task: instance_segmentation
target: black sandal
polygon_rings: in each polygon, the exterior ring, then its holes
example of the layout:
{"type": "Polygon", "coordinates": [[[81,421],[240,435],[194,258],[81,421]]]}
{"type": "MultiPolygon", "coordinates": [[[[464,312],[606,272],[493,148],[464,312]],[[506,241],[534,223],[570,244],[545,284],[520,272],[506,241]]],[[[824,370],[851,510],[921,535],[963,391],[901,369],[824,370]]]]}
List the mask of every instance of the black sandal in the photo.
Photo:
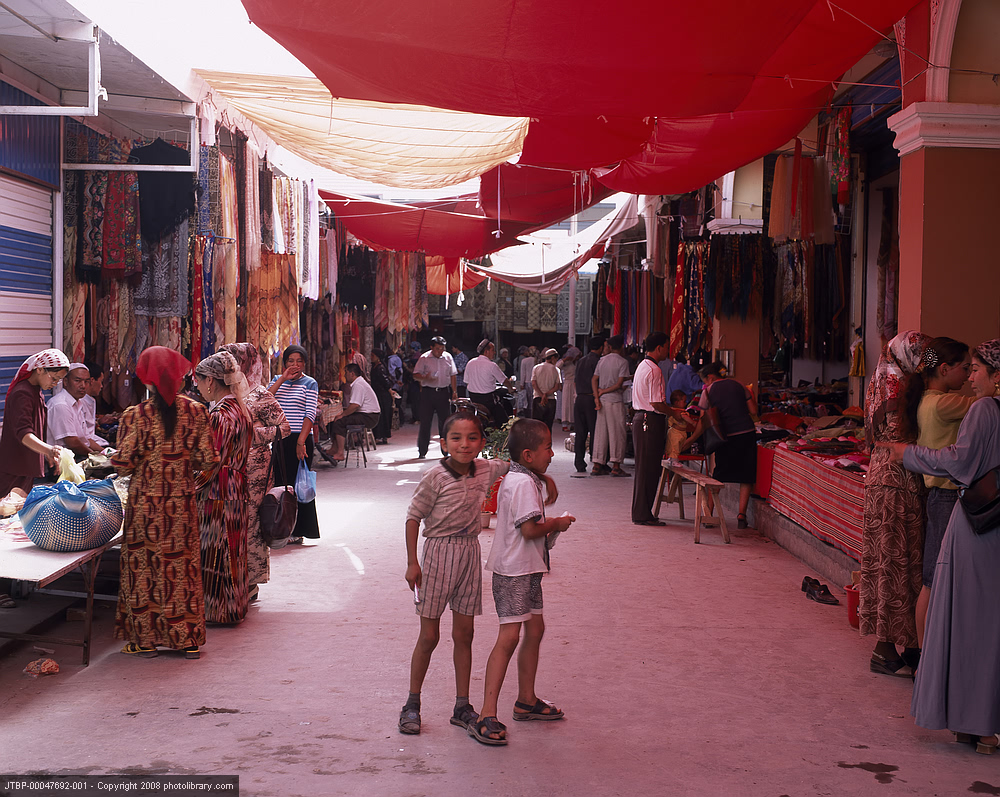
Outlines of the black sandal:
{"type": "Polygon", "coordinates": [[[421,721],[419,709],[409,705],[405,705],[401,711],[399,716],[398,727],[400,733],[410,735],[419,735],[421,728],[421,721]]]}
{"type": "Polygon", "coordinates": [[[516,709],[521,709],[520,713],[516,711],[512,714],[515,721],[525,721],[538,720],[547,721],[560,720],[564,718],[564,713],[555,706],[540,699],[537,699],[534,705],[518,701],[514,704],[516,709]]]}
{"type": "Polygon", "coordinates": [[[468,734],[478,741],[482,744],[500,746],[509,744],[506,738],[506,727],[494,716],[480,718],[479,720],[468,727],[468,734]],[[502,732],[504,736],[499,736],[502,732]]]}
{"type": "Polygon", "coordinates": [[[873,651],[870,663],[870,672],[904,678],[912,678],[911,673],[899,672],[907,666],[901,657],[895,660],[890,660],[884,656],[878,653],[873,651]]]}
{"type": "Polygon", "coordinates": [[[474,709],[472,705],[467,703],[460,708],[456,708],[450,721],[452,725],[465,728],[467,730],[478,721],[478,714],[474,709]]]}

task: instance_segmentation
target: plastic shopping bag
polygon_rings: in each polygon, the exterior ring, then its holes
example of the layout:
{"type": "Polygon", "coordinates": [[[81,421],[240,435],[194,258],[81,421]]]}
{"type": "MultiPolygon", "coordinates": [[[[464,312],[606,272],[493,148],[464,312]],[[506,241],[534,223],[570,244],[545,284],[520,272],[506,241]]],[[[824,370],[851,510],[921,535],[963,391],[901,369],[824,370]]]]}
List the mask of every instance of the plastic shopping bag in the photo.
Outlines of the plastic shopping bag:
{"type": "Polygon", "coordinates": [[[315,498],[316,494],[316,474],[310,470],[305,460],[299,460],[299,465],[295,485],[296,496],[299,502],[304,503],[312,502],[315,498]]]}
{"type": "Polygon", "coordinates": [[[86,476],[82,467],[76,463],[73,450],[67,448],[62,448],[60,460],[60,473],[57,481],[68,481],[74,484],[80,484],[86,480],[86,476]]]}

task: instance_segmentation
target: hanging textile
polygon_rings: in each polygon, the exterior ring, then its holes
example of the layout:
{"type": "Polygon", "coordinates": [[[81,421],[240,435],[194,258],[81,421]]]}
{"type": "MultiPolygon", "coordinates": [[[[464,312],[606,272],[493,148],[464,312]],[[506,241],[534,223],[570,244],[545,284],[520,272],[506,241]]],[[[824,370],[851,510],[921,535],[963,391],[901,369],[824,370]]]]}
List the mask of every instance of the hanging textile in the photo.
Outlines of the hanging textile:
{"type": "Polygon", "coordinates": [[[122,279],[141,272],[142,264],[139,207],[139,185],[136,172],[109,172],[107,176],[105,203],[101,234],[102,242],[102,259],[103,277],[122,279]]]}
{"type": "Polygon", "coordinates": [[[898,232],[894,219],[897,195],[893,189],[882,189],[882,219],[879,248],[877,258],[876,327],[884,344],[895,336],[897,332],[898,275],[899,263],[898,232]]]}
{"type": "Polygon", "coordinates": [[[249,271],[255,271],[261,267],[261,256],[262,235],[260,207],[261,203],[259,182],[260,178],[257,153],[255,146],[247,140],[246,147],[245,184],[245,206],[244,233],[246,258],[244,267],[249,271]]]}
{"type": "Polygon", "coordinates": [[[239,234],[237,185],[233,164],[220,153],[220,179],[221,235],[216,241],[215,278],[215,287],[216,345],[237,342],[237,312],[236,301],[239,290],[239,273],[238,242],[239,234]]]}
{"type": "MultiPolygon", "coordinates": [[[[195,210],[195,180],[193,174],[185,172],[139,172],[141,234],[150,241],[156,241],[168,233],[195,210]]],[[[186,165],[190,163],[191,157],[187,151],[157,138],[152,144],[131,150],[132,162],[149,165],[186,165]]]]}
{"type": "MultiPolygon", "coordinates": [[[[201,352],[204,323],[204,285],[203,280],[205,252],[207,241],[206,236],[198,235],[192,240],[191,269],[191,354],[192,368],[196,367],[201,358],[201,352]]],[[[252,328],[248,319],[248,330],[252,328]]]]}
{"type": "Polygon", "coordinates": [[[157,317],[188,316],[189,230],[189,222],[185,220],[167,235],[155,243],[143,240],[142,258],[143,272],[134,296],[136,315],[157,317]]]}
{"type": "Polygon", "coordinates": [[[678,250],[677,265],[675,270],[673,298],[671,310],[670,329],[670,355],[673,360],[683,350],[685,321],[684,314],[684,287],[686,264],[686,248],[684,242],[678,242],[678,250]]]}
{"type": "Polygon", "coordinates": [[[261,243],[263,247],[269,250],[273,248],[274,236],[274,203],[272,195],[272,176],[270,171],[265,168],[260,170],[258,176],[258,191],[261,243]]]}

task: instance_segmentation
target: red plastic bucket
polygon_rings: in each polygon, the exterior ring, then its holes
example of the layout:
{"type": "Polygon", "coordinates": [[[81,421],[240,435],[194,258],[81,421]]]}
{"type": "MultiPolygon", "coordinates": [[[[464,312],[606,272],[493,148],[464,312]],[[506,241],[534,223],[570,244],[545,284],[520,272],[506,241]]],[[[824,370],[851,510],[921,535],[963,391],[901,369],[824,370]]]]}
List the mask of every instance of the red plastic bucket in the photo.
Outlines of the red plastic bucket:
{"type": "Polygon", "coordinates": [[[859,591],[857,586],[853,585],[848,585],[844,587],[847,597],[847,605],[848,621],[853,628],[858,629],[860,625],[858,616],[859,598],[859,591]]]}

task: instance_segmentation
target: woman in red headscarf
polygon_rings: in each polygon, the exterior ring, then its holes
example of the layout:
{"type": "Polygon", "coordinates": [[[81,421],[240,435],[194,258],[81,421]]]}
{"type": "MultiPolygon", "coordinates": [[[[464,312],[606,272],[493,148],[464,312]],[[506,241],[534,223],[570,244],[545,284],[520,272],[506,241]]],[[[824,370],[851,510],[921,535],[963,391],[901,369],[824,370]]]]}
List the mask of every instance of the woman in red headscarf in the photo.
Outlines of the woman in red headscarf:
{"type": "Polygon", "coordinates": [[[129,409],[122,416],[118,433],[119,449],[111,460],[120,473],[131,473],[121,553],[121,580],[114,635],[128,642],[121,652],[142,657],[156,657],[158,646],[184,652],[187,658],[198,658],[206,637],[199,528],[194,473],[214,467],[218,461],[206,410],[200,403],[178,394],[191,363],[172,349],[156,346],[142,352],[135,373],[151,393],[151,398],[129,409]]]}

